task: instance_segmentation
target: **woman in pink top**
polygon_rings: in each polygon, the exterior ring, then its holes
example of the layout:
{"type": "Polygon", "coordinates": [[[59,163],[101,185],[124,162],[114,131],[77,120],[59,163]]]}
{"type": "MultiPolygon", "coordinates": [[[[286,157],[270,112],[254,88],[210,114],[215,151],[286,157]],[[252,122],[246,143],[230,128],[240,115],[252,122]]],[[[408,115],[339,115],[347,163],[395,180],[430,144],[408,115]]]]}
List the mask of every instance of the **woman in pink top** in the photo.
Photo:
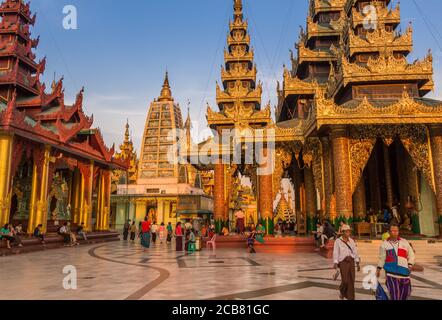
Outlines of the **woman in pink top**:
{"type": "Polygon", "coordinates": [[[178,222],[175,230],[176,244],[176,251],[180,252],[183,251],[183,231],[181,226],[181,222],[178,222]]]}
{"type": "Polygon", "coordinates": [[[161,223],[160,227],[158,229],[158,234],[160,242],[160,244],[162,244],[165,238],[166,234],[165,224],[163,223],[161,223]]]}

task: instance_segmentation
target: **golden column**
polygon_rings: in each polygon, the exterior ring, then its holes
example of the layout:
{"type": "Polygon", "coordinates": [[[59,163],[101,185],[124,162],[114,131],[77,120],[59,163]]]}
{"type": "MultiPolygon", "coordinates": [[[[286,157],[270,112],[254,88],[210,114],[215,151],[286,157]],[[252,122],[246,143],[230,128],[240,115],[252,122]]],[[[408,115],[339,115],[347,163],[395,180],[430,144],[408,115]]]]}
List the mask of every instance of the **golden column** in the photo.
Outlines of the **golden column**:
{"type": "Polygon", "coordinates": [[[43,232],[46,232],[47,225],[48,205],[49,172],[51,147],[47,144],[42,152],[34,152],[33,167],[33,171],[31,193],[30,213],[28,223],[28,233],[31,234],[37,226],[41,224],[43,227],[43,232]]]}
{"type": "Polygon", "coordinates": [[[378,156],[378,152],[376,146],[373,150],[371,158],[369,159],[368,168],[370,187],[369,192],[370,190],[371,200],[370,207],[375,210],[376,214],[382,209],[381,191],[380,184],[379,175],[378,156]]]}
{"type": "Polygon", "coordinates": [[[355,190],[353,197],[353,204],[355,217],[359,220],[361,220],[365,219],[367,207],[366,206],[366,195],[365,180],[363,174],[361,178],[361,179],[355,190]]]}
{"type": "Polygon", "coordinates": [[[80,222],[81,210],[81,204],[80,199],[82,191],[81,188],[82,183],[82,179],[80,171],[77,169],[74,170],[73,178],[71,203],[72,209],[72,219],[73,223],[77,224],[80,222]]]}
{"type": "Polygon", "coordinates": [[[386,188],[387,204],[391,209],[393,206],[394,198],[393,191],[393,187],[391,171],[391,166],[390,159],[389,148],[384,142],[383,146],[384,164],[386,188]]]}
{"type": "Polygon", "coordinates": [[[333,127],[331,134],[333,154],[335,188],[336,192],[336,204],[337,214],[347,219],[352,218],[353,214],[352,192],[351,187],[351,174],[349,148],[349,141],[347,129],[344,127],[333,127]]]}
{"type": "Polygon", "coordinates": [[[311,168],[306,167],[304,170],[304,174],[306,201],[307,226],[307,231],[310,232],[315,230],[315,225],[314,221],[316,213],[316,191],[314,181],[313,173],[311,168]]]}
{"type": "Polygon", "coordinates": [[[432,159],[433,165],[435,186],[436,192],[436,208],[438,213],[439,219],[439,236],[442,236],[442,125],[435,125],[430,127],[430,136],[432,159]]]}
{"type": "Polygon", "coordinates": [[[263,156],[266,160],[264,164],[262,160],[258,169],[259,187],[259,210],[261,214],[261,221],[263,221],[267,234],[273,234],[274,230],[273,221],[273,175],[273,165],[272,152],[267,148],[263,148],[263,156]]]}
{"type": "Polygon", "coordinates": [[[323,152],[322,153],[323,157],[324,187],[324,199],[321,199],[323,203],[321,205],[324,209],[324,216],[330,216],[331,212],[331,208],[333,189],[333,184],[332,159],[331,154],[330,141],[328,137],[321,138],[322,148],[323,152]]]}
{"type": "Polygon", "coordinates": [[[102,170],[100,177],[98,195],[98,206],[96,228],[99,231],[108,231],[109,229],[110,202],[111,182],[111,175],[109,170],[102,170]]]}
{"type": "Polygon", "coordinates": [[[10,216],[10,207],[11,185],[11,179],[12,181],[11,172],[12,159],[13,145],[13,136],[8,134],[0,133],[0,225],[2,226],[9,222],[10,216]]]}
{"type": "Polygon", "coordinates": [[[217,232],[220,232],[225,221],[226,221],[225,212],[225,165],[223,164],[221,159],[215,164],[214,173],[214,216],[217,232]]]}
{"type": "Polygon", "coordinates": [[[405,207],[406,201],[407,203],[408,189],[407,164],[406,163],[407,156],[406,151],[401,142],[397,142],[396,145],[396,150],[397,166],[399,177],[399,189],[400,199],[398,199],[400,203],[400,215],[403,216],[406,212],[405,207]]]}
{"type": "Polygon", "coordinates": [[[82,171],[81,178],[81,191],[80,202],[81,206],[80,217],[79,223],[84,223],[85,231],[92,231],[92,193],[93,189],[94,167],[94,162],[95,161],[91,160],[89,165],[82,166],[81,171],[82,171]]]}
{"type": "Polygon", "coordinates": [[[33,233],[36,226],[37,226],[36,221],[36,206],[38,195],[38,181],[39,177],[38,170],[38,165],[36,161],[35,154],[36,153],[34,153],[32,177],[31,195],[30,202],[30,209],[28,223],[28,234],[32,234],[33,233]]]}

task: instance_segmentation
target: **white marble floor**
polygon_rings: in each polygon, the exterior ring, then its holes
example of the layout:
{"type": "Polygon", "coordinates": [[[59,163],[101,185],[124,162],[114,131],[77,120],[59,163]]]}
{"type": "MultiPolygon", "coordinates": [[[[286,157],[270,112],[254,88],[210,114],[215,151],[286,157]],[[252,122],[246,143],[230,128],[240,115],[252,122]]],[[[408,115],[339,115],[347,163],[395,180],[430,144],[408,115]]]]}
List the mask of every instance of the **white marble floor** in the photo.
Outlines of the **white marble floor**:
{"type": "MultiPolygon", "coordinates": [[[[316,254],[273,254],[265,253],[253,255],[238,249],[218,250],[215,254],[206,250],[189,256],[173,251],[171,247],[158,245],[144,252],[138,244],[118,242],[88,247],[81,247],[53,250],[16,256],[0,257],[0,286],[9,289],[0,291],[0,299],[45,299],[77,300],[81,299],[120,300],[124,299],[167,300],[223,299],[236,300],[258,299],[307,300],[336,300],[338,296],[338,282],[331,280],[333,273],[331,261],[323,258],[316,254]],[[75,267],[77,275],[77,289],[66,290],[63,285],[66,275],[62,270],[67,266],[75,267]]],[[[413,299],[435,299],[442,300],[442,267],[436,264],[426,265],[425,271],[413,274],[413,299]]],[[[373,300],[373,295],[368,291],[363,289],[362,281],[366,275],[361,272],[357,276],[357,299],[373,300]]]]}

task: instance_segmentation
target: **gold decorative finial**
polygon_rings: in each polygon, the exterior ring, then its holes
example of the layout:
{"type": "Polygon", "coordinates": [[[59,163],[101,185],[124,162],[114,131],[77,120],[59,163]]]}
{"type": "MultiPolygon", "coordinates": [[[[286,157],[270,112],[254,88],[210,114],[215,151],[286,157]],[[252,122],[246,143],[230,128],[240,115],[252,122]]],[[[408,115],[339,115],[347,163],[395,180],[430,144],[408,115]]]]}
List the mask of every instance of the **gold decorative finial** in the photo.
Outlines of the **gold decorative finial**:
{"type": "Polygon", "coordinates": [[[125,143],[129,143],[130,141],[130,134],[129,130],[130,128],[128,118],[127,120],[126,126],[125,137],[125,143]]]}
{"type": "Polygon", "coordinates": [[[166,70],[166,73],[164,83],[162,89],[161,94],[159,98],[159,101],[172,101],[173,99],[168,77],[168,73],[166,70]]]}
{"type": "Polygon", "coordinates": [[[242,20],[243,18],[243,7],[242,0],[234,0],[234,14],[235,22],[238,19],[242,20]]]}

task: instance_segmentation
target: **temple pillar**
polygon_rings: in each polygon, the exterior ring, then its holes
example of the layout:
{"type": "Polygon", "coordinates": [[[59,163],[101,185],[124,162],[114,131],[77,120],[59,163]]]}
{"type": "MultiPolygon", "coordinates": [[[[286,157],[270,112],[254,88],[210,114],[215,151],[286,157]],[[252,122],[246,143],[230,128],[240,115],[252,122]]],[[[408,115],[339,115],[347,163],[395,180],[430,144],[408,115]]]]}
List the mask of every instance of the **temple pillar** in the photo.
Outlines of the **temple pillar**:
{"type": "Polygon", "coordinates": [[[436,196],[436,207],[439,219],[438,218],[439,226],[439,236],[442,236],[442,125],[435,125],[430,127],[430,138],[432,158],[434,177],[436,196]]]}
{"type": "Polygon", "coordinates": [[[406,157],[405,150],[401,142],[396,142],[397,164],[397,170],[399,181],[399,191],[400,195],[398,199],[400,203],[400,214],[402,218],[406,213],[405,205],[407,201],[408,191],[408,185],[406,157]]]}
{"type": "Polygon", "coordinates": [[[109,231],[110,207],[111,180],[111,174],[109,170],[102,170],[100,177],[98,193],[98,205],[97,218],[96,229],[99,231],[109,231]]]}
{"type": "Polygon", "coordinates": [[[295,207],[294,209],[295,213],[302,211],[302,198],[301,194],[302,180],[302,173],[296,161],[293,171],[294,190],[295,196],[295,207]]]}
{"type": "Polygon", "coordinates": [[[71,191],[72,197],[71,203],[72,211],[72,219],[73,223],[77,224],[80,222],[81,210],[81,203],[80,199],[81,189],[82,179],[80,171],[76,169],[73,174],[72,193],[71,191]]]}
{"type": "Polygon", "coordinates": [[[322,153],[323,169],[324,177],[323,175],[324,183],[324,199],[321,199],[323,203],[321,205],[323,211],[323,215],[327,216],[331,216],[331,208],[333,189],[332,161],[330,142],[328,137],[321,137],[322,149],[322,153]]]}
{"type": "Polygon", "coordinates": [[[352,219],[353,215],[352,190],[351,189],[351,173],[349,153],[349,141],[347,129],[344,127],[336,127],[332,129],[331,135],[333,152],[334,174],[334,178],[336,194],[336,209],[339,216],[348,219],[346,220],[352,219]]]}
{"type": "Polygon", "coordinates": [[[214,175],[214,216],[216,228],[216,232],[220,233],[226,221],[225,212],[225,167],[220,158],[219,163],[215,164],[214,175]]]}
{"type": "Polygon", "coordinates": [[[12,164],[13,142],[13,136],[8,134],[0,133],[0,225],[2,226],[10,221],[10,207],[12,175],[11,170],[12,164]]]}
{"type": "Polygon", "coordinates": [[[81,192],[79,200],[80,206],[80,220],[76,223],[84,223],[84,227],[86,231],[90,232],[93,228],[92,223],[92,193],[93,189],[94,169],[94,161],[90,161],[89,165],[80,165],[81,176],[81,180],[80,189],[81,192]]]}
{"type": "Polygon", "coordinates": [[[390,209],[391,207],[392,209],[394,200],[393,187],[391,169],[390,157],[389,150],[388,146],[384,143],[383,144],[383,154],[384,162],[385,178],[386,188],[387,204],[390,209]]]}
{"type": "Polygon", "coordinates": [[[43,150],[34,152],[32,185],[31,190],[31,196],[30,213],[28,223],[28,233],[32,234],[35,228],[40,224],[43,226],[42,231],[46,232],[47,225],[48,205],[48,197],[50,165],[50,156],[51,146],[46,145],[43,150]]]}
{"type": "Polygon", "coordinates": [[[370,198],[370,207],[375,211],[376,215],[382,208],[381,192],[379,176],[378,155],[377,148],[375,146],[368,164],[369,182],[370,189],[369,189],[371,197],[370,198]]]}
{"type": "Polygon", "coordinates": [[[365,179],[363,175],[362,175],[361,179],[355,190],[354,194],[353,195],[353,201],[354,213],[355,219],[360,222],[366,218],[366,213],[367,209],[366,204],[366,196],[365,179]]]}
{"type": "Polygon", "coordinates": [[[272,165],[272,158],[271,151],[268,150],[268,148],[263,148],[263,158],[266,159],[265,163],[261,160],[258,172],[259,186],[259,210],[261,214],[261,220],[263,224],[266,229],[266,233],[272,235],[274,234],[273,215],[273,170],[270,170],[272,165]]]}
{"type": "Polygon", "coordinates": [[[38,177],[39,179],[38,170],[38,166],[36,162],[35,158],[33,159],[32,174],[32,178],[31,193],[29,209],[30,209],[28,221],[28,234],[32,234],[36,226],[37,226],[36,221],[36,215],[35,213],[38,194],[38,177]]]}
{"type": "Polygon", "coordinates": [[[141,201],[135,201],[135,220],[138,222],[143,222],[147,214],[147,205],[146,201],[139,200],[141,201]]]}
{"type": "Polygon", "coordinates": [[[317,208],[316,204],[316,191],[314,181],[313,173],[311,168],[306,167],[304,170],[305,194],[306,204],[305,209],[306,207],[307,223],[307,232],[311,232],[316,230],[315,225],[315,217],[317,208]]]}

